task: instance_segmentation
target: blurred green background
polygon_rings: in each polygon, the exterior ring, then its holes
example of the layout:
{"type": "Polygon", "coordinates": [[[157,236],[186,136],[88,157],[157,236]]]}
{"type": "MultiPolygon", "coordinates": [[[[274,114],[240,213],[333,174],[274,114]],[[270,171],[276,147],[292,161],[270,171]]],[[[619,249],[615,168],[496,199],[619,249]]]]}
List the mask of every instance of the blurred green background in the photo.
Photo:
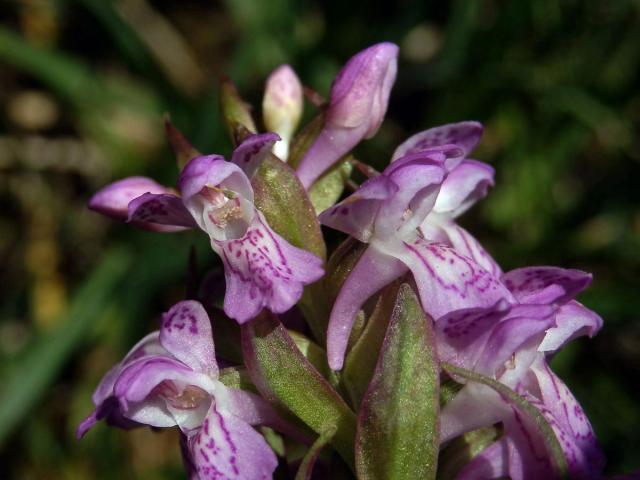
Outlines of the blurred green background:
{"type": "MultiPolygon", "coordinates": [[[[486,199],[462,219],[506,269],[532,264],[555,264],[594,272],[594,286],[579,299],[602,315],[606,326],[594,340],[579,339],[554,360],[554,365],[586,409],[608,458],[607,473],[627,472],[640,467],[640,389],[636,388],[640,364],[640,185],[640,2],[634,0],[504,2],[496,0],[305,1],[283,0],[173,1],[165,0],[13,0],[0,2],[0,467],[0,478],[33,479],[183,478],[175,433],[142,429],[129,434],[99,426],[80,443],[74,439],[75,426],[91,409],[90,394],[101,377],[141,335],[155,327],[157,315],[182,297],[189,247],[194,244],[206,253],[206,238],[187,234],[165,236],[136,231],[87,211],[85,205],[91,193],[111,180],[130,174],[146,174],[171,185],[177,173],[161,129],[162,112],[168,112],[202,152],[229,153],[230,147],[218,113],[217,85],[221,74],[229,74],[249,101],[259,107],[264,79],[280,62],[293,64],[304,83],[325,94],[334,75],[348,57],[372,43],[386,39],[402,46],[399,72],[387,119],[376,138],[358,147],[358,158],[382,167],[397,144],[416,130],[467,118],[482,121],[487,129],[476,157],[497,167],[497,185],[486,199]]],[[[212,254],[201,261],[216,263],[212,254]]]]}

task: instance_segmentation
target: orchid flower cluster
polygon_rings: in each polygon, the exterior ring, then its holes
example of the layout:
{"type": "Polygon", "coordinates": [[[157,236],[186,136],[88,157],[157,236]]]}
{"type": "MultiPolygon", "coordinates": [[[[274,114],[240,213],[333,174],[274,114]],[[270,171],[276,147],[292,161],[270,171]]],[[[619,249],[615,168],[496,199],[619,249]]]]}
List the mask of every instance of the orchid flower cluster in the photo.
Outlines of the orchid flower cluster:
{"type": "Polygon", "coordinates": [[[471,158],[484,130],[480,123],[468,121],[431,128],[409,138],[396,149],[384,171],[378,172],[352,157],[354,147],[377,132],[383,120],[397,69],[398,46],[381,42],[351,57],[335,79],[327,101],[314,92],[315,117],[300,131],[305,89],[290,66],[279,66],[267,80],[262,107],[264,132],[258,129],[249,107],[228,80],[222,84],[222,112],[235,146],[231,159],[199,153],[168,120],[165,126],[180,169],[176,188],[165,187],[146,177],[130,177],[103,188],[88,203],[93,210],[153,232],[204,231],[225,272],[213,279],[225,288],[205,289],[170,308],[161,318],[159,331],[148,334],[104,378],[93,395],[95,410],[78,428],[80,438],[100,420],[117,427],[178,427],[185,468],[190,479],[266,479],[278,472],[281,477],[391,479],[441,478],[492,479],[600,478],[605,462],[585,412],[564,383],[548,366],[553,355],[578,336],[593,336],[603,325],[600,317],[574,299],[591,281],[590,273],[542,265],[505,272],[477,240],[456,221],[494,185],[494,168],[471,158]],[[329,256],[320,224],[348,235],[329,256]],[[216,354],[213,337],[221,345],[236,345],[239,356],[216,354]],[[363,172],[361,184],[349,178],[355,166],[363,172]]]}

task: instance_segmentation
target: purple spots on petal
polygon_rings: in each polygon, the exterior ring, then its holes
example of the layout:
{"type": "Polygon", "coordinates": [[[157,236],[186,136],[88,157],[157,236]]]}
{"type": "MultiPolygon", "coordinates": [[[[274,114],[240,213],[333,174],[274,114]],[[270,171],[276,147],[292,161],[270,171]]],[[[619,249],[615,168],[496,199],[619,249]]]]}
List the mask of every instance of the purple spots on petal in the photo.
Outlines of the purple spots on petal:
{"type": "Polygon", "coordinates": [[[197,335],[199,332],[197,325],[197,318],[187,305],[181,307],[173,310],[163,316],[163,323],[162,325],[166,332],[170,334],[175,330],[181,331],[187,326],[190,334],[197,335]]]}

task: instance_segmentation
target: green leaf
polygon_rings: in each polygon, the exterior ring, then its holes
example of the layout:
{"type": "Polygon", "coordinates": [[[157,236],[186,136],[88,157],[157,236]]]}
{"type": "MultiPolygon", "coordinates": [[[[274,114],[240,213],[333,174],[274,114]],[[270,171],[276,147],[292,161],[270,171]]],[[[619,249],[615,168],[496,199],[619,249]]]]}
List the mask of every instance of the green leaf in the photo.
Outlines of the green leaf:
{"type": "Polygon", "coordinates": [[[329,443],[336,431],[330,430],[319,436],[318,437],[306,453],[299,467],[294,480],[310,480],[313,472],[313,468],[317,459],[325,446],[329,443]]]}
{"type": "Polygon", "coordinates": [[[0,443],[4,440],[21,422],[41,399],[75,349],[86,339],[92,326],[104,312],[112,301],[112,293],[123,279],[130,259],[128,254],[121,250],[113,250],[106,253],[104,259],[75,296],[69,309],[65,314],[66,320],[57,331],[42,336],[35,341],[33,345],[20,360],[10,376],[3,380],[3,393],[0,399],[0,443]]]}
{"type": "Polygon", "coordinates": [[[252,184],[255,195],[255,205],[265,216],[270,226],[290,243],[295,246],[310,251],[323,260],[326,260],[326,248],[314,209],[302,185],[292,169],[286,164],[273,155],[269,155],[258,170],[252,180],[252,184]]]}
{"type": "Polygon", "coordinates": [[[293,330],[288,330],[288,332],[297,347],[307,359],[332,385],[336,385],[338,382],[338,378],[335,372],[329,368],[325,351],[321,347],[305,336],[293,330]]]}
{"type": "Polygon", "coordinates": [[[242,342],[245,364],[254,384],[266,399],[286,407],[303,422],[320,435],[328,435],[333,432],[330,443],[349,465],[353,465],[353,443],[355,435],[355,415],[338,394],[303,355],[278,319],[264,310],[261,315],[242,326],[242,342]]]}
{"type": "Polygon", "coordinates": [[[565,477],[567,473],[568,469],[567,463],[560,444],[552,428],[539,410],[537,409],[523,397],[502,383],[487,376],[446,363],[442,363],[442,368],[455,380],[463,384],[465,380],[475,382],[489,387],[499,394],[501,397],[513,405],[536,426],[544,439],[554,467],[559,477],[565,477]]]}
{"type": "MultiPolygon", "coordinates": [[[[326,260],[326,247],[314,209],[304,188],[291,168],[273,155],[269,155],[258,170],[252,180],[255,197],[254,204],[265,216],[270,226],[291,244],[311,252],[323,260],[326,260]]],[[[328,315],[326,298],[323,281],[320,281],[306,287],[300,302],[300,306],[315,337],[319,342],[324,340],[328,315]]]]}
{"type": "Polygon", "coordinates": [[[314,207],[317,214],[318,214],[335,204],[342,194],[344,187],[352,172],[354,166],[348,161],[344,161],[336,164],[313,184],[309,190],[309,197],[314,207]]]}
{"type": "Polygon", "coordinates": [[[359,479],[424,479],[435,478],[439,447],[439,370],[432,321],[423,311],[417,296],[407,284],[403,284],[400,288],[372,381],[363,399],[358,418],[358,433],[356,443],[356,467],[359,479]]]}
{"type": "Polygon", "coordinates": [[[291,143],[288,161],[289,165],[294,169],[298,167],[300,162],[321,131],[324,125],[324,114],[321,113],[308,123],[294,138],[291,143]]]}
{"type": "Polygon", "coordinates": [[[362,334],[349,353],[346,359],[342,377],[345,388],[349,395],[352,405],[358,407],[367,389],[375,370],[378,357],[397,298],[399,286],[399,282],[394,282],[383,290],[362,334]]]}

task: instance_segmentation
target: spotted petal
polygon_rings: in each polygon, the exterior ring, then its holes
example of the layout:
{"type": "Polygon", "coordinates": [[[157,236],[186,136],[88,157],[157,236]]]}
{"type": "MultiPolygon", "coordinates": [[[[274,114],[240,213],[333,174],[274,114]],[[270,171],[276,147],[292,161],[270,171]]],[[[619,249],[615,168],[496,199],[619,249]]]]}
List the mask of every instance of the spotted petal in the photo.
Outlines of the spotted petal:
{"type": "Polygon", "coordinates": [[[175,305],[162,316],[160,335],[160,341],[163,347],[178,360],[197,372],[203,372],[213,378],[217,378],[218,371],[212,335],[211,323],[207,314],[202,305],[196,301],[183,301],[175,305]]]}
{"type": "Polygon", "coordinates": [[[225,268],[226,289],[224,308],[226,314],[240,323],[244,323],[253,318],[265,307],[275,313],[283,313],[296,304],[302,294],[303,286],[317,280],[323,275],[322,262],[318,257],[306,251],[293,246],[271,229],[261,213],[257,209],[253,221],[242,238],[224,241],[212,241],[212,247],[222,258],[225,268]]]}
{"type": "Polygon", "coordinates": [[[126,178],[115,182],[101,189],[93,195],[88,204],[89,208],[105,215],[107,215],[119,220],[126,220],[128,215],[128,206],[131,201],[140,196],[146,193],[163,194],[170,193],[170,189],[161,185],[148,177],[135,176],[126,178]]]}
{"type": "Polygon", "coordinates": [[[572,299],[591,283],[592,275],[582,271],[555,267],[527,267],[510,271],[503,275],[502,280],[506,286],[521,303],[553,303],[562,304],[572,299]]]}
{"type": "Polygon", "coordinates": [[[512,302],[514,298],[507,289],[494,277],[488,272],[469,258],[461,254],[453,248],[444,244],[427,242],[419,237],[410,242],[405,243],[388,251],[411,269],[418,288],[425,311],[437,320],[444,315],[455,310],[477,307],[490,307],[502,299],[512,302]]]}
{"type": "Polygon", "coordinates": [[[197,471],[200,480],[211,479],[219,480],[226,479],[261,480],[270,479],[278,463],[275,455],[261,435],[253,429],[250,425],[224,410],[219,410],[212,404],[201,429],[188,440],[188,447],[193,464],[197,471]]]}
{"type": "MultiPolygon", "coordinates": [[[[432,128],[418,133],[409,138],[396,149],[392,157],[392,162],[408,154],[418,152],[436,146],[447,144],[455,144],[462,148],[467,156],[478,144],[482,135],[483,127],[480,123],[473,121],[465,121],[432,128]]],[[[453,168],[454,164],[448,167],[453,168]]]]}
{"type": "Polygon", "coordinates": [[[555,432],[563,451],[569,467],[570,477],[575,478],[600,478],[604,465],[604,456],[598,445],[595,435],[587,417],[575,398],[564,383],[553,373],[541,356],[531,370],[536,378],[541,397],[537,402],[529,399],[543,414],[555,432]]]}
{"type": "Polygon", "coordinates": [[[271,151],[275,143],[279,141],[280,137],[274,133],[265,133],[261,134],[253,134],[247,137],[234,151],[232,155],[231,161],[238,166],[245,172],[246,176],[250,179],[266,157],[271,151]]]}
{"type": "Polygon", "coordinates": [[[502,271],[499,265],[485,249],[476,238],[447,215],[435,213],[431,213],[425,220],[420,227],[421,232],[426,239],[449,244],[462,254],[470,258],[498,279],[502,276],[502,271]]]}
{"type": "Polygon", "coordinates": [[[179,229],[197,227],[192,216],[185,207],[182,201],[178,196],[171,194],[158,194],[146,193],[130,202],[129,207],[129,213],[127,221],[137,226],[153,230],[158,230],[162,227],[176,227],[179,229]]]}

